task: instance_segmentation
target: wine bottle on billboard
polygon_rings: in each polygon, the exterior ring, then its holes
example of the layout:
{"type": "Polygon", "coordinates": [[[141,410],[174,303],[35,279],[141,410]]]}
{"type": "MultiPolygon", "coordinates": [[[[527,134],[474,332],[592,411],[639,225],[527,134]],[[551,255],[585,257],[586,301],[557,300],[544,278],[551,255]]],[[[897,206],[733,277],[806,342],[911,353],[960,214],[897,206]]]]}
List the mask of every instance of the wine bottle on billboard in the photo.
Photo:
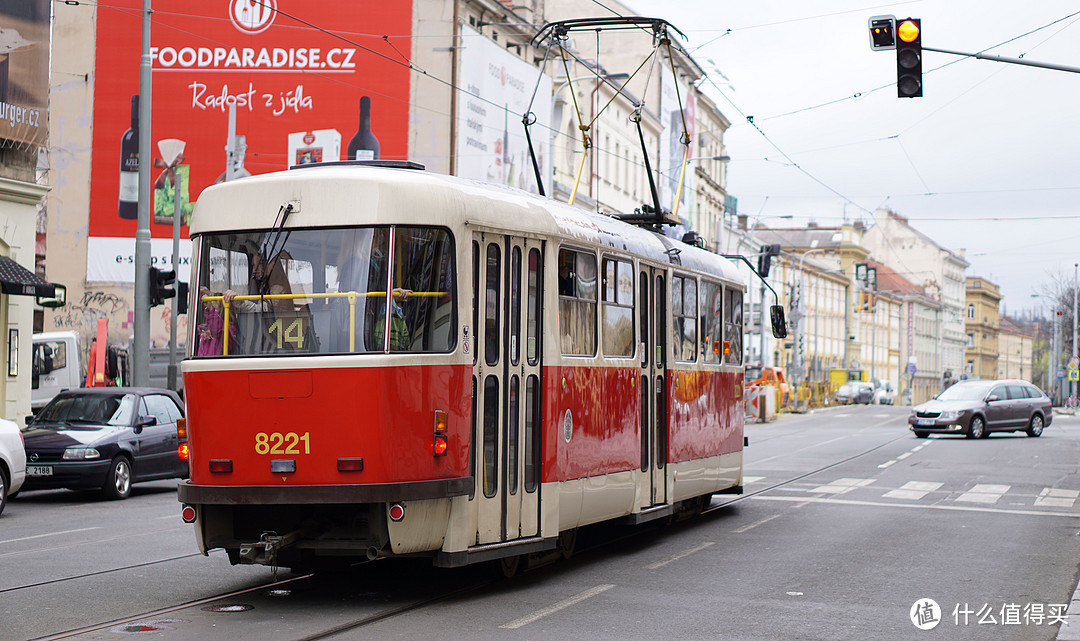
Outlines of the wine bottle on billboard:
{"type": "Polygon", "coordinates": [[[380,156],[380,149],[378,140],[371,131],[371,99],[367,95],[360,98],[359,117],[359,125],[358,130],[351,139],[347,148],[348,160],[378,160],[380,156]]]}
{"type": "Polygon", "coordinates": [[[129,219],[136,219],[138,215],[139,159],[139,94],[131,96],[131,105],[130,128],[122,135],[119,186],[119,201],[118,210],[120,218],[129,219]]]}

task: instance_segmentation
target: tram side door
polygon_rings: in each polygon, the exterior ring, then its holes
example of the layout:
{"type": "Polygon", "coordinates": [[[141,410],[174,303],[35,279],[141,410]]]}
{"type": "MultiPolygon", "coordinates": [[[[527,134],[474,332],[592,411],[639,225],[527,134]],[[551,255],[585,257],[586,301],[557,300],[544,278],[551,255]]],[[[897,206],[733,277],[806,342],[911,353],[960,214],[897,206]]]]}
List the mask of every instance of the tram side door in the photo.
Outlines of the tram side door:
{"type": "Polygon", "coordinates": [[[538,534],[540,507],[540,389],[541,356],[542,242],[486,232],[475,236],[473,262],[478,278],[474,278],[476,353],[474,368],[476,399],[474,415],[474,456],[477,509],[477,542],[481,544],[504,542],[538,534]]]}
{"type": "Polygon", "coordinates": [[[640,360],[642,369],[641,392],[641,459],[642,481],[647,487],[640,488],[648,499],[642,503],[644,507],[666,503],[667,439],[668,412],[666,359],[667,355],[667,286],[665,270],[642,265],[638,278],[640,360]]]}

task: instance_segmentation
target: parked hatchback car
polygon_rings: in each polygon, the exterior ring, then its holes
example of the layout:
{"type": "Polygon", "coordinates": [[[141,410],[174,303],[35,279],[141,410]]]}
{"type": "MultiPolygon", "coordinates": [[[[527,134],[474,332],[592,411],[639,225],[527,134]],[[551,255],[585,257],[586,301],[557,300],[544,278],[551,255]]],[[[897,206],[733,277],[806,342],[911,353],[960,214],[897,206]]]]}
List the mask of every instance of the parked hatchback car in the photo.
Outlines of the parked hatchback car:
{"type": "Polygon", "coordinates": [[[834,398],[837,404],[869,404],[873,398],[873,387],[871,384],[857,381],[853,381],[843,384],[838,388],[834,394],[834,398]]]}
{"type": "Polygon", "coordinates": [[[132,484],[143,481],[185,477],[188,472],[187,461],[179,457],[176,420],[183,416],[182,403],[176,393],[166,389],[105,387],[70,390],[59,394],[34,417],[30,418],[24,434],[27,462],[25,490],[56,488],[82,489],[99,487],[107,499],[126,499],[130,494],[132,484]]]}
{"type": "Polygon", "coordinates": [[[26,459],[21,431],[16,423],[0,418],[0,514],[4,510],[8,498],[18,492],[24,483],[26,459]]]}
{"type": "Polygon", "coordinates": [[[969,438],[984,438],[994,431],[1025,431],[1030,437],[1038,437],[1052,421],[1051,400],[1031,383],[1019,380],[975,381],[961,381],[943,391],[935,399],[914,407],[909,418],[910,428],[918,438],[923,438],[932,433],[963,433],[969,438]]]}

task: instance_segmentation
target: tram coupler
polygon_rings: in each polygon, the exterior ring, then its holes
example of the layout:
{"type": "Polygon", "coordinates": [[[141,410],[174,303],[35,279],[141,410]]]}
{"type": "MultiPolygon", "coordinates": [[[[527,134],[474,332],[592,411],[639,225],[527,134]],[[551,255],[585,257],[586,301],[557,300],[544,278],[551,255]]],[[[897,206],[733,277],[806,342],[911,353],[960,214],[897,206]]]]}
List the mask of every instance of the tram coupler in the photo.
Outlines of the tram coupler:
{"type": "Polygon", "coordinates": [[[300,536],[300,530],[283,535],[279,535],[272,531],[263,532],[258,542],[241,544],[239,548],[239,564],[255,564],[276,566],[278,551],[294,544],[300,536]]]}

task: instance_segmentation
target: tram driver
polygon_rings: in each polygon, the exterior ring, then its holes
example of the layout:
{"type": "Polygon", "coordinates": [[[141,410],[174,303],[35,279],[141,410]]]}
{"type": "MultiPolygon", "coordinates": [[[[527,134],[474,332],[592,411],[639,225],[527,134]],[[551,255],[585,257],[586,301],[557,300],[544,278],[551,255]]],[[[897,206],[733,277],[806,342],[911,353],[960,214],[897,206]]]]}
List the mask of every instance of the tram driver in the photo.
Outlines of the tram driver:
{"type": "MultiPolygon", "coordinates": [[[[236,313],[241,352],[249,354],[271,352],[276,341],[270,336],[269,332],[275,316],[297,316],[297,306],[292,298],[254,299],[236,298],[242,294],[229,287],[222,295],[224,300],[236,313]]],[[[285,265],[292,258],[284,249],[268,261],[258,249],[247,244],[245,251],[248,257],[249,279],[247,296],[288,295],[292,293],[285,265]]],[[[300,318],[309,317],[306,325],[301,327],[300,336],[305,335],[310,327],[310,317],[304,304],[300,318]]],[[[303,346],[302,338],[299,347],[303,346]]]]}

